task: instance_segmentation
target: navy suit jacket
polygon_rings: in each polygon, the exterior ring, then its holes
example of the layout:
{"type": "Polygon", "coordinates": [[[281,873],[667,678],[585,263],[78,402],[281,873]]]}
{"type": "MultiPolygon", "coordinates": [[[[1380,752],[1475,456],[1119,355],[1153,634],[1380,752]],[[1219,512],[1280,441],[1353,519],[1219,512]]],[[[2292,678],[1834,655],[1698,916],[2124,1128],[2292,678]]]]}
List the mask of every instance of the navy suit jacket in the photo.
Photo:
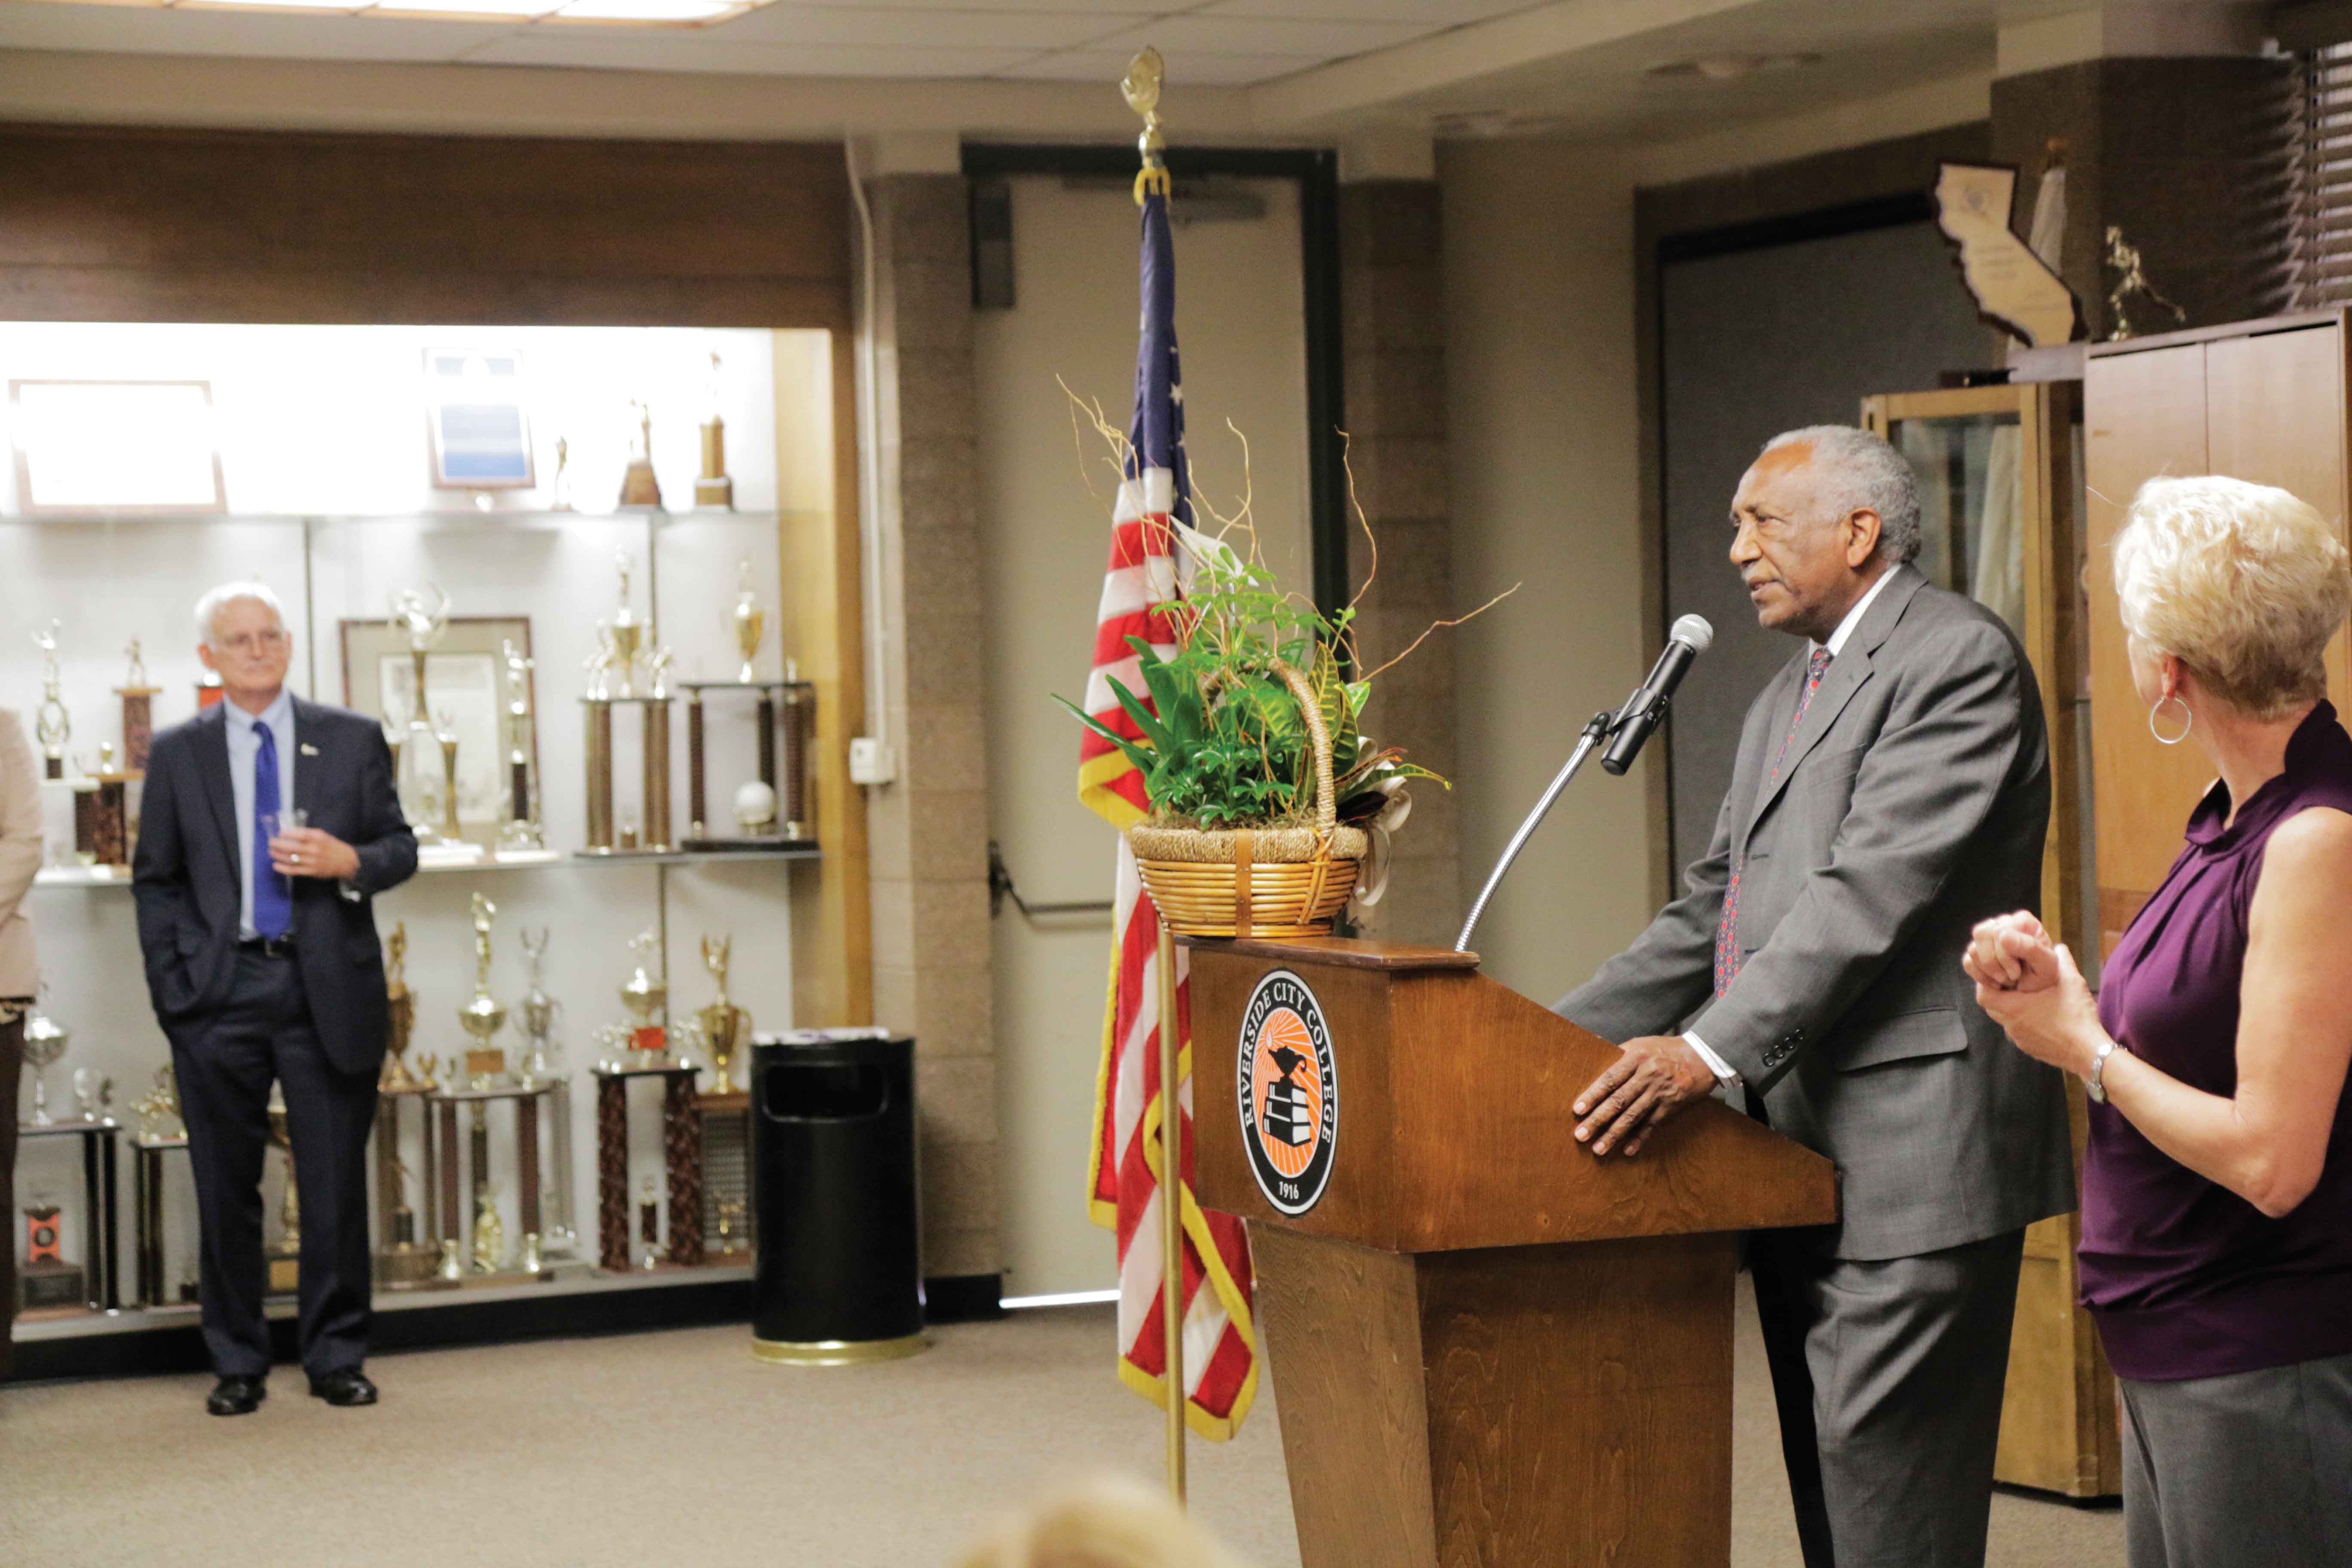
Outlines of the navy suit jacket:
{"type": "MultiPolygon", "coordinates": [[[[340,882],[302,877],[292,879],[294,948],[316,1032],[331,1061],[346,1072],[374,1072],[380,1066],[390,1028],[384,973],[372,908],[373,897],[409,879],[417,865],[416,843],[398,803],[389,748],[377,721],[346,710],[315,703],[294,697],[296,758],[293,804],[308,813],[308,825],[352,845],[361,863],[348,897],[340,882]]],[[[166,1035],[177,1038],[228,1002],[240,923],[241,872],[224,705],[217,704],[152,737],[131,880],[152,1003],[166,1035]]]]}

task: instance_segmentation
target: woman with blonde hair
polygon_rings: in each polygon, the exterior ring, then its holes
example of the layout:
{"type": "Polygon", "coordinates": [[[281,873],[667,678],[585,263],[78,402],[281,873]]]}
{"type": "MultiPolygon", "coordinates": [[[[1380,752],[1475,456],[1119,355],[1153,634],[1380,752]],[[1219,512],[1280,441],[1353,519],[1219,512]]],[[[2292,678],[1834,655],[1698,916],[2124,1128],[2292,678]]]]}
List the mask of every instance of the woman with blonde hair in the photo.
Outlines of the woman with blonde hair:
{"type": "Polygon", "coordinates": [[[1981,1004],[2025,1053],[2083,1077],[2093,1102],[2082,1183],[2081,1288],[2119,1381],[2126,1419],[2124,1483],[2130,1568],[2352,1563],[2352,1103],[2343,1094],[2352,1045],[2352,746],[2326,695],[2325,650],[2352,605],[2352,568],[2335,528],[2287,491],[2220,477],[2152,480],[2137,494],[2116,544],[2114,567],[2134,683],[2158,742],[2197,746],[2220,775],[2189,816],[2183,850],[2108,958],[2095,1002],[2070,952],[2025,913],[1980,924],[1964,961],[1981,1004]]]}
{"type": "Polygon", "coordinates": [[[1124,1477],[1106,1474],[1090,1478],[1003,1522],[961,1560],[960,1568],[1243,1568],[1163,1493],[1124,1477]]]}

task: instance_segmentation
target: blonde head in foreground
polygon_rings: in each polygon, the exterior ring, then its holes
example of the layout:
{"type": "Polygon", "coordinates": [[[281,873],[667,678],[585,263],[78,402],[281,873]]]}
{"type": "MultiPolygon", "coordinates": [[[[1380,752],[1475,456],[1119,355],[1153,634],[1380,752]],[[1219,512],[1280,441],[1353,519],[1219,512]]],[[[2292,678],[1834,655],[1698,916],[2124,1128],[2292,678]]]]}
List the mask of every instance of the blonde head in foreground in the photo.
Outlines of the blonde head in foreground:
{"type": "Polygon", "coordinates": [[[2137,643],[2136,670],[2146,656],[2177,658],[2206,692],[2256,720],[2276,720],[2326,694],[2325,648],[2352,605],[2352,566],[2333,526],[2311,506],[2283,489],[2222,476],[2149,479],[2136,496],[2115,545],[2114,578],[2125,626],[2137,643]]]}
{"type": "Polygon", "coordinates": [[[961,1560],[960,1568],[1243,1568],[1243,1564],[1190,1521],[1163,1492],[1122,1477],[1101,1476],[1055,1495],[997,1527],[961,1560]]]}

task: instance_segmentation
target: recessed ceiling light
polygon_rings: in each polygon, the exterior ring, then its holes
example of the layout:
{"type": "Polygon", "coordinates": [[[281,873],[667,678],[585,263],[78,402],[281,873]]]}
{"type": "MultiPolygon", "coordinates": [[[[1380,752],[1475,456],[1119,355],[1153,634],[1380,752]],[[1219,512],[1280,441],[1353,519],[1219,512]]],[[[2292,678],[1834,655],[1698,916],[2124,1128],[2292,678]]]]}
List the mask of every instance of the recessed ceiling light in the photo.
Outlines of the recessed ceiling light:
{"type": "Polygon", "coordinates": [[[1737,54],[1704,56],[1649,67],[1645,74],[1653,78],[1670,79],[1694,78],[1717,82],[1733,81],[1761,72],[1794,68],[1817,63],[1821,57],[1807,52],[1772,55],[1737,54]]]}

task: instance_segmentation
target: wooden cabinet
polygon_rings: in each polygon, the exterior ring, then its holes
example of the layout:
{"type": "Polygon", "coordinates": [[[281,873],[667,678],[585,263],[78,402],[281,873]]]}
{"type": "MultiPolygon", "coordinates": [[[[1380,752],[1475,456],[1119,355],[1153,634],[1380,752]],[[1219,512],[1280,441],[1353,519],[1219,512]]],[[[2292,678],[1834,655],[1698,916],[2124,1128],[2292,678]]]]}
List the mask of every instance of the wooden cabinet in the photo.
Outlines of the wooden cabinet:
{"type": "MultiPolygon", "coordinates": [[[[2088,355],[2084,392],[2089,655],[2099,952],[2103,958],[2162,879],[2179,849],[2185,820],[2210,781],[2210,768],[2195,747],[2158,745],[2132,685],[2112,573],[2112,545],[2137,488],[2152,477],[2221,474],[2284,488],[2342,524],[2347,510],[2346,312],[2336,310],[2094,346],[2088,355]]],[[[2340,635],[2328,655],[2331,694],[2341,707],[2347,686],[2345,641],[2340,635]]]]}
{"type": "MultiPolygon", "coordinates": [[[[2003,616],[2019,635],[2035,670],[2049,726],[2053,806],[2044,859],[2042,917],[2079,951],[2088,928],[2085,852],[2090,800],[2079,720],[2083,706],[2081,493],[2076,447],[2078,394],[2072,383],[2054,383],[1883,395],[1864,400],[1863,424],[1906,453],[1920,475],[1924,539],[1917,564],[1938,584],[1971,595],[2003,616]]],[[[2114,1495],[2120,1488],[2119,1436],[2112,1378],[2088,1316],[2076,1304],[2077,1215],[2069,1213],[2030,1227],[2021,1275],[1996,1472],[2000,1481],[2081,1498],[2114,1495]]],[[[2082,1090],[2070,1084],[2070,1120],[2078,1161],[2085,1129],[2082,1090]]]]}

